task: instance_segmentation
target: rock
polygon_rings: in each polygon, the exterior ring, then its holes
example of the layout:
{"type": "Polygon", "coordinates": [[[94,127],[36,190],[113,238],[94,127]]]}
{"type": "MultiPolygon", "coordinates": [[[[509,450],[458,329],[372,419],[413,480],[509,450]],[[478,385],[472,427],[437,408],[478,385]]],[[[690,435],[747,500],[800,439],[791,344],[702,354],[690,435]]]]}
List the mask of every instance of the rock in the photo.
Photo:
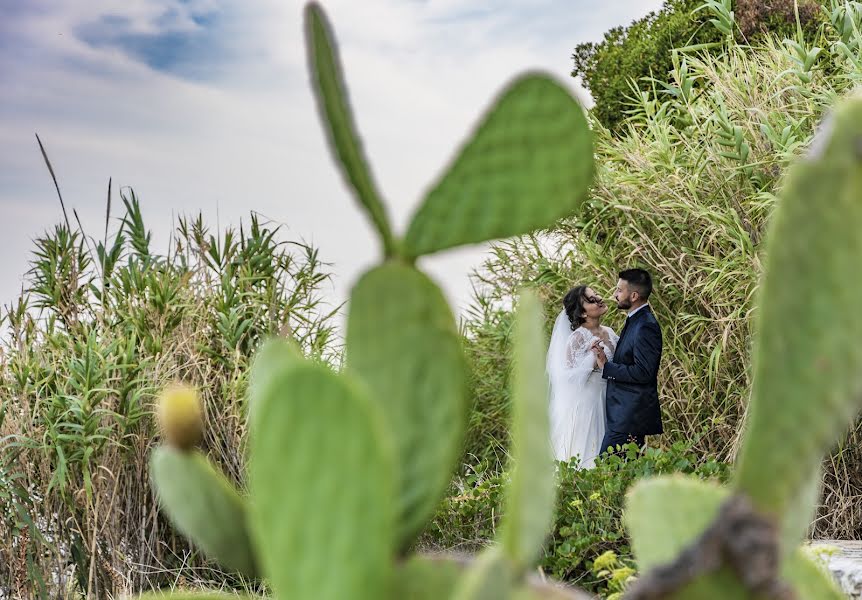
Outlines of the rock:
{"type": "Polygon", "coordinates": [[[848,597],[852,599],[862,599],[862,541],[848,540],[819,540],[812,543],[812,548],[822,557],[827,567],[848,597]]]}

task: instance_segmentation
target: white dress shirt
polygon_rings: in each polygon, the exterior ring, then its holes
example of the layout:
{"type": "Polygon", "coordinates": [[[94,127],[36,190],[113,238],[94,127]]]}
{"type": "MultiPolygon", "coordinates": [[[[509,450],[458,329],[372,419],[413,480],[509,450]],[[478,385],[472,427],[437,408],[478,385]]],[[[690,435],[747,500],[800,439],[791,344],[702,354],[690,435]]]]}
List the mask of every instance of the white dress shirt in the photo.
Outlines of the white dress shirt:
{"type": "Polygon", "coordinates": [[[635,314],[647,306],[649,306],[649,303],[646,303],[635,309],[627,314],[627,319],[629,319],[635,314]]]}

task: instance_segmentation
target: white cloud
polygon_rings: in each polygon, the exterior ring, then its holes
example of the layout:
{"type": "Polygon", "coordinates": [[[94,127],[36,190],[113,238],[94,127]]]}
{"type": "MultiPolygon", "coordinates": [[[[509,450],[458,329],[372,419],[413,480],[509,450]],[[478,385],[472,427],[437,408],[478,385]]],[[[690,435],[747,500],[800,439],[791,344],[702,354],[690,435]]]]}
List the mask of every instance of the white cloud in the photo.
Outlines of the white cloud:
{"type": "MultiPolygon", "coordinates": [[[[142,199],[144,215],[159,241],[166,239],[172,214],[202,211],[213,222],[236,223],[253,209],[288,225],[289,235],[313,241],[338,272],[332,302],[343,300],[351,283],[378,255],[377,245],[362,213],[355,206],[328,154],[307,83],[299,1],[269,0],[227,7],[209,0],[188,4],[165,0],[74,2],[33,3],[30,10],[11,11],[0,31],[21,52],[0,55],[0,211],[0,246],[6,257],[0,266],[0,301],[9,302],[20,287],[32,238],[61,217],[56,197],[32,135],[38,130],[49,151],[68,203],[76,207],[86,226],[95,233],[102,225],[107,178],[134,187],[142,199]],[[107,15],[123,17],[127,34],[159,37],[169,31],[209,34],[204,45],[190,46],[177,69],[154,70],[142,61],[140,54],[160,49],[124,47],[121,39],[92,47],[76,37],[82,26],[97,24],[107,15]],[[213,63],[200,77],[185,77],[189,61],[213,63]],[[199,15],[222,10],[222,18],[201,25],[199,15]]],[[[570,55],[575,45],[658,7],[660,0],[580,1],[380,0],[324,2],[341,42],[341,52],[357,120],[378,181],[398,227],[402,229],[423,194],[499,87],[519,69],[538,68],[550,71],[573,89],[570,55]]],[[[480,259],[480,248],[457,251],[422,261],[460,307],[469,299],[468,269],[480,259]]]]}

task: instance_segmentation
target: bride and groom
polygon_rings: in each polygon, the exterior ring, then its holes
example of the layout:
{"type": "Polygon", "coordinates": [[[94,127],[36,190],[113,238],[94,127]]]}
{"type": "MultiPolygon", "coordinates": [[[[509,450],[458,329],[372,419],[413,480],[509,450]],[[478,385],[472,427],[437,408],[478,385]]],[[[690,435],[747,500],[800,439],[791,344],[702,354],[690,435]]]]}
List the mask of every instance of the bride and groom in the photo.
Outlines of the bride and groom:
{"type": "Polygon", "coordinates": [[[619,309],[627,312],[626,322],[618,337],[611,328],[601,324],[608,307],[592,288],[583,285],[571,289],[563,299],[564,308],[556,320],[547,355],[547,370],[550,381],[551,439],[555,460],[569,461],[576,457],[581,468],[591,468],[597,456],[611,447],[632,442],[642,446],[646,435],[661,434],[662,425],[657,388],[657,377],[662,351],[662,333],[648,303],[652,288],[651,275],[643,269],[631,269],[621,272],[613,297],[619,309]]]}

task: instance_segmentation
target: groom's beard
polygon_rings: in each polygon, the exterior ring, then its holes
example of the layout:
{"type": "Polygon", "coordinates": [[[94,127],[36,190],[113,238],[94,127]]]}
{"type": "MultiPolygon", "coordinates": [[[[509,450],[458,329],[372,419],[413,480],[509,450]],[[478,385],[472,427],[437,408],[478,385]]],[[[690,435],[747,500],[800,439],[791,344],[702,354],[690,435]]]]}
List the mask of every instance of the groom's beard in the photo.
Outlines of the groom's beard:
{"type": "Polygon", "coordinates": [[[630,300],[624,300],[622,301],[618,301],[617,304],[618,309],[623,310],[629,310],[632,306],[632,304],[630,300]]]}

